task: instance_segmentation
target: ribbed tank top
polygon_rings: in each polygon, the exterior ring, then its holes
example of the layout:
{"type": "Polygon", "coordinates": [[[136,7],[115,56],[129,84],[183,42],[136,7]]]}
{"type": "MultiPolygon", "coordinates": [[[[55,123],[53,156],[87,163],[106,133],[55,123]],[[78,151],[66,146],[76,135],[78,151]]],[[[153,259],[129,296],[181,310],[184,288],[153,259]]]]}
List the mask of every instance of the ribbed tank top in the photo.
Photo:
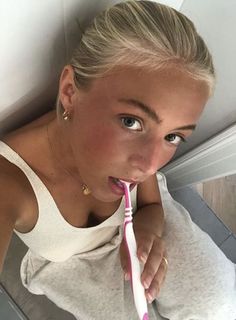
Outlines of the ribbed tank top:
{"type": "MultiPolygon", "coordinates": [[[[111,241],[120,231],[123,224],[125,204],[123,198],[117,211],[103,222],[96,226],[87,228],[78,228],[71,225],[64,219],[57,206],[52,196],[47,188],[42,181],[31,168],[24,159],[4,142],[0,140],[0,154],[10,162],[17,166],[25,175],[29,181],[35,194],[38,206],[38,218],[35,226],[29,233],[21,233],[15,230],[14,231],[30,249],[34,253],[48,260],[56,262],[64,261],[76,254],[88,252],[96,249],[111,241]]],[[[136,194],[137,188],[134,188],[131,193],[132,206],[134,211],[136,210],[136,194]]]]}

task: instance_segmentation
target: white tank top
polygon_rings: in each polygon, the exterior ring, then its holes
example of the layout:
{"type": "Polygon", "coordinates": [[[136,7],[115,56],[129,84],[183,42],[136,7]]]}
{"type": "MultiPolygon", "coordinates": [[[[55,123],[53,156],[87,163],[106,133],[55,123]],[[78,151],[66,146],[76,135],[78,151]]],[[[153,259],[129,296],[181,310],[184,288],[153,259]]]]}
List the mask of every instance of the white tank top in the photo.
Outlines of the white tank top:
{"type": "MultiPolygon", "coordinates": [[[[87,228],[78,228],[71,225],[65,220],[59,211],[57,206],[52,196],[47,188],[27,163],[11,148],[5,143],[0,140],[0,154],[23,171],[30,183],[34,191],[38,206],[38,219],[33,229],[27,233],[21,233],[15,230],[14,231],[30,249],[34,253],[50,261],[59,262],[67,260],[71,256],[76,254],[88,252],[104,245],[109,242],[112,242],[114,238],[122,233],[125,204],[123,198],[117,211],[103,222],[96,226],[87,228]]],[[[137,187],[131,191],[131,199],[134,212],[136,210],[136,195],[137,187]]]]}

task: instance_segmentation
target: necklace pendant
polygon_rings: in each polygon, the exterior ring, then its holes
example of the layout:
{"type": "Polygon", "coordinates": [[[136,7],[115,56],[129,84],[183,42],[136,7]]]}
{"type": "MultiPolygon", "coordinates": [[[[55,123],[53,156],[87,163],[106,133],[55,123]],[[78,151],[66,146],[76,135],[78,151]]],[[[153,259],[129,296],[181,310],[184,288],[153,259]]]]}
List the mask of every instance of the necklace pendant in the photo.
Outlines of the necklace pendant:
{"type": "Polygon", "coordinates": [[[83,184],[82,187],[82,191],[84,195],[88,195],[92,192],[91,191],[88,187],[87,185],[83,184]]]}

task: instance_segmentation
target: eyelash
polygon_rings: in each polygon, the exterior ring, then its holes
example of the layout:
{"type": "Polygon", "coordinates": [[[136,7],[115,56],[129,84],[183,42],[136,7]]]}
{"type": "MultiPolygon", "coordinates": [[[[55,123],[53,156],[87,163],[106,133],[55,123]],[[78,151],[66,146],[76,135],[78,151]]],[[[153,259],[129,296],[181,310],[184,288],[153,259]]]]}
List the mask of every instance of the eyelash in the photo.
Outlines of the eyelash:
{"type": "Polygon", "coordinates": [[[165,138],[167,141],[173,145],[177,146],[182,142],[186,142],[186,140],[182,135],[175,133],[170,133],[172,134],[168,134],[165,138]],[[170,142],[172,141],[168,141],[167,138],[169,136],[175,136],[180,138],[181,142],[176,144],[172,143],[170,142]]]}
{"type": "MultiPolygon", "coordinates": [[[[132,116],[126,115],[122,116],[121,115],[120,119],[122,123],[123,126],[127,129],[131,131],[139,131],[139,132],[143,130],[143,125],[141,120],[136,118],[132,116]],[[135,121],[136,122],[138,122],[141,128],[142,129],[132,129],[126,125],[124,123],[125,119],[126,121],[127,119],[131,119],[135,121]]],[[[175,133],[170,133],[172,134],[168,134],[165,138],[169,143],[175,146],[178,146],[180,143],[185,142],[186,142],[186,140],[182,135],[175,133]],[[179,137],[181,141],[180,142],[175,144],[170,141],[167,140],[167,137],[174,136],[179,137]]]]}
{"type": "Polygon", "coordinates": [[[125,115],[127,116],[123,115],[125,116],[121,116],[120,119],[122,123],[123,126],[127,129],[131,131],[139,131],[139,132],[143,130],[143,125],[141,120],[131,116],[125,115]],[[139,123],[140,129],[133,129],[126,125],[125,125],[124,121],[128,119],[130,120],[134,120],[134,121],[139,123]]]}

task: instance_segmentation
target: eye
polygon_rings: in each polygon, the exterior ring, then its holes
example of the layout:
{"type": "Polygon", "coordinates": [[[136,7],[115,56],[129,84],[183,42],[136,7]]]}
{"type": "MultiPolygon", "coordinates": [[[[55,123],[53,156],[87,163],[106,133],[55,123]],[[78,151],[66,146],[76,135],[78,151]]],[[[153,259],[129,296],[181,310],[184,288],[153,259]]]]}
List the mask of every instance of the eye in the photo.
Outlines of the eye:
{"type": "Polygon", "coordinates": [[[129,129],[135,131],[141,131],[142,129],[141,121],[136,119],[137,118],[129,117],[121,117],[121,121],[124,126],[129,129]]]}
{"type": "Polygon", "coordinates": [[[168,134],[165,138],[166,140],[172,144],[177,146],[182,142],[186,142],[186,141],[183,136],[177,134],[171,133],[173,134],[168,134]]]}

